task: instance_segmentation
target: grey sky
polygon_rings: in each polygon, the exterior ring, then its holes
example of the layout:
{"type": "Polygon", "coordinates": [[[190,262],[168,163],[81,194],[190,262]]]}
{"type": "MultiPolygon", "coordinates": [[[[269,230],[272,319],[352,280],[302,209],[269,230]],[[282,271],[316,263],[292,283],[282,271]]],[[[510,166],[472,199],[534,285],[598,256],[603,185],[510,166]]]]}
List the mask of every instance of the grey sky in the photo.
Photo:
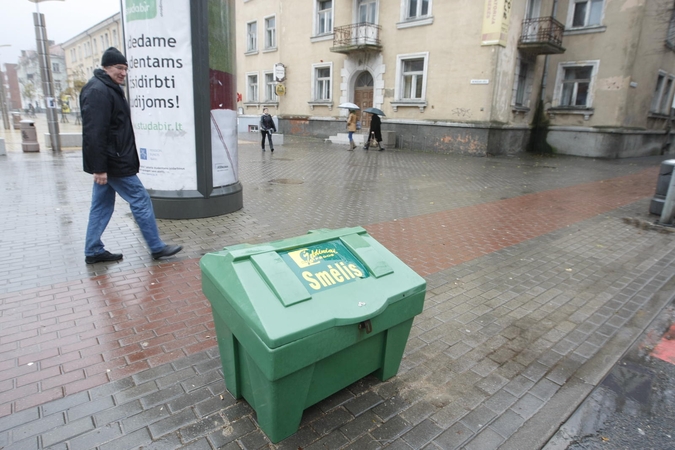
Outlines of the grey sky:
{"type": "MultiPolygon", "coordinates": [[[[39,11],[45,15],[48,38],[58,43],[64,42],[92,26],[120,11],[120,0],[66,0],[64,1],[44,1],[39,4],[39,11]]],[[[16,63],[22,50],[35,50],[36,44],[32,13],[36,11],[36,4],[28,0],[0,0],[0,45],[11,44],[11,47],[0,47],[0,63],[16,63]]]]}

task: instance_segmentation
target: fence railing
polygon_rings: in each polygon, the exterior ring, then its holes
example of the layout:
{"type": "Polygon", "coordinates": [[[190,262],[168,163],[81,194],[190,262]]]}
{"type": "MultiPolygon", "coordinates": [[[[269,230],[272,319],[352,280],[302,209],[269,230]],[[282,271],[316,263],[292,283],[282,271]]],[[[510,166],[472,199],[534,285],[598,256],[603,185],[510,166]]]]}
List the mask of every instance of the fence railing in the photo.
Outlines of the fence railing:
{"type": "Polygon", "coordinates": [[[336,27],[334,29],[334,35],[333,46],[336,47],[363,46],[374,46],[378,47],[381,45],[379,36],[381,28],[381,26],[370,23],[364,22],[336,27]]]}
{"type": "Polygon", "coordinates": [[[564,25],[552,17],[539,17],[541,18],[528,19],[524,20],[519,44],[550,44],[562,48],[562,42],[564,29],[564,25]]]}

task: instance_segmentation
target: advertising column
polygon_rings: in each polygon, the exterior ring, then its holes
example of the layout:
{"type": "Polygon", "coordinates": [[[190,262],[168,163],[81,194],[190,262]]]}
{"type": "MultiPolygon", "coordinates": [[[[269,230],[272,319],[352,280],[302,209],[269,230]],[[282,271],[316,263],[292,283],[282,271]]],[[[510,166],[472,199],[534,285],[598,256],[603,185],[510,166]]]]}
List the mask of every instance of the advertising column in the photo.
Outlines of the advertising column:
{"type": "Polygon", "coordinates": [[[243,206],[241,185],[238,179],[237,155],[236,114],[234,103],[227,100],[236,89],[234,74],[234,39],[234,0],[122,0],[126,54],[129,65],[127,84],[132,117],[141,166],[139,176],[151,195],[157,217],[179,219],[215,216],[238,210],[243,206]],[[213,23],[213,16],[219,17],[219,23],[213,23]]]}

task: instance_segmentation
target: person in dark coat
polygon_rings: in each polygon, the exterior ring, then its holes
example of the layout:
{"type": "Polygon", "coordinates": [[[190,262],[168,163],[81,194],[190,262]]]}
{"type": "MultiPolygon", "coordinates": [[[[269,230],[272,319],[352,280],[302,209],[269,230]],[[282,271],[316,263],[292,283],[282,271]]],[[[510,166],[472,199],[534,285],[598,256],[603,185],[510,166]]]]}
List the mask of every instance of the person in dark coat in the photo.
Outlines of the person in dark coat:
{"type": "Polygon", "coordinates": [[[121,86],[127,75],[128,65],[125,56],[112,46],[104,52],[101,62],[102,69],[95,69],[94,75],[82,89],[80,97],[80,107],[82,118],[82,150],[84,171],[93,175],[92,199],[85,243],[85,263],[90,264],[123,259],[123,255],[111,253],[105,249],[101,237],[113,214],[116,192],[127,202],[154,259],[175,255],[182,250],[181,246],[165,244],[160,237],[150,197],[137,175],[140,166],[130,114],[130,108],[121,86]]]}
{"type": "Polygon", "coordinates": [[[370,143],[371,139],[374,137],[377,142],[378,147],[380,152],[384,150],[382,146],[381,122],[380,117],[376,114],[371,114],[371,121],[370,126],[369,137],[366,141],[364,146],[364,150],[368,150],[370,143]]]}
{"type": "Polygon", "coordinates": [[[262,151],[265,151],[265,140],[267,136],[271,152],[274,152],[274,148],[272,138],[272,133],[276,131],[276,127],[274,123],[273,119],[269,113],[268,108],[263,108],[263,113],[260,119],[259,127],[261,132],[262,138],[261,147],[262,145],[262,151]]]}

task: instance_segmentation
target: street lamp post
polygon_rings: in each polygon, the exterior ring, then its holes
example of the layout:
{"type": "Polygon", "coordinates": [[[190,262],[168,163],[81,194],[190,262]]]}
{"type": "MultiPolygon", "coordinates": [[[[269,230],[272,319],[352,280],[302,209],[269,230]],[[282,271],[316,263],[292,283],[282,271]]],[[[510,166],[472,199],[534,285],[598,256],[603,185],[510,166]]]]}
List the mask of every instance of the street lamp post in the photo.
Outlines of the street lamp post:
{"type": "Polygon", "coordinates": [[[47,0],[28,0],[36,4],[36,11],[33,15],[35,28],[37,50],[39,61],[44,94],[46,111],[51,144],[53,151],[61,151],[60,134],[58,120],[58,114],[56,109],[57,103],[55,98],[51,65],[47,35],[44,15],[39,12],[39,3],[47,0]]]}
{"type": "MultiPolygon", "coordinates": [[[[2,69],[2,63],[0,59],[0,95],[1,101],[0,108],[2,116],[3,124],[5,130],[9,130],[10,128],[9,113],[7,103],[7,95],[5,89],[5,77],[4,73],[2,69]]],[[[11,47],[11,44],[4,44],[0,46],[0,48],[5,47],[11,47]]]]}

